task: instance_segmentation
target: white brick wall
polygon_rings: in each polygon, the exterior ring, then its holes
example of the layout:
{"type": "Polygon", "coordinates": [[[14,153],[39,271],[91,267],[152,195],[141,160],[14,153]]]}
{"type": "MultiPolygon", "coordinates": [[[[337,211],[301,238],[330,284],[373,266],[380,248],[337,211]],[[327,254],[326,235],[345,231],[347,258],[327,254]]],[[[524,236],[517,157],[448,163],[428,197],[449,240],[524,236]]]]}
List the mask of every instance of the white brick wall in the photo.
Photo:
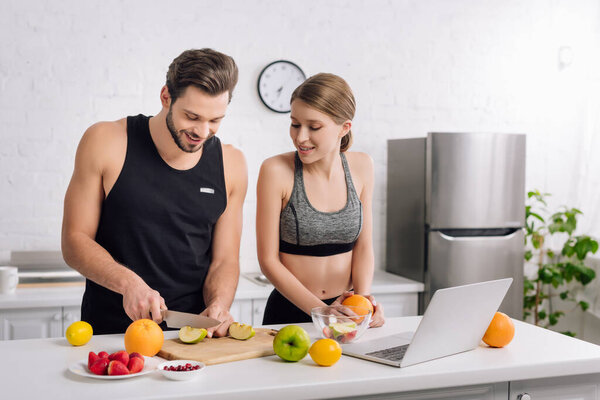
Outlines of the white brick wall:
{"type": "Polygon", "coordinates": [[[528,132],[528,188],[537,187],[556,193],[556,198],[567,201],[574,188],[571,166],[581,150],[575,142],[565,146],[562,142],[583,128],[587,85],[599,77],[600,9],[596,0],[494,0],[429,0],[417,1],[351,0],[171,1],[60,1],[2,0],[0,6],[0,250],[59,249],[63,196],[71,174],[76,146],[86,127],[99,120],[111,120],[137,113],[154,114],[159,111],[159,93],[169,62],[186,48],[212,47],[234,56],[240,68],[240,81],[219,137],[241,148],[247,157],[250,174],[242,249],[242,270],[257,270],[254,231],[255,185],[260,162],[267,157],[291,149],[288,133],[288,116],[269,112],[260,102],[255,90],[257,75],[265,64],[282,57],[298,63],[308,75],[323,71],[336,73],[348,80],[355,92],[359,108],[354,122],[355,150],[370,152],[376,162],[374,237],[377,266],[382,269],[385,238],[386,139],[421,136],[433,130],[528,132]],[[572,46],[575,58],[570,68],[560,71],[557,60],[559,46],[572,46]]]}

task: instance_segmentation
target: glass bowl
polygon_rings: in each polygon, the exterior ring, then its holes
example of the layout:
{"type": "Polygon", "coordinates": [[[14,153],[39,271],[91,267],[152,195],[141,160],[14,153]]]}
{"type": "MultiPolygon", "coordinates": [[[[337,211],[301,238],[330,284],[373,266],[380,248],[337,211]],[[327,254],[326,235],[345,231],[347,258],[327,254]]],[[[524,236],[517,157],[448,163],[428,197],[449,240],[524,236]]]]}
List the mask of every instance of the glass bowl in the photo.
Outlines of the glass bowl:
{"type": "Polygon", "coordinates": [[[360,338],[369,326],[371,318],[371,310],[364,314],[364,308],[352,306],[334,305],[336,306],[318,307],[311,309],[312,322],[323,338],[328,338],[333,339],[342,344],[350,343],[360,338]]]}

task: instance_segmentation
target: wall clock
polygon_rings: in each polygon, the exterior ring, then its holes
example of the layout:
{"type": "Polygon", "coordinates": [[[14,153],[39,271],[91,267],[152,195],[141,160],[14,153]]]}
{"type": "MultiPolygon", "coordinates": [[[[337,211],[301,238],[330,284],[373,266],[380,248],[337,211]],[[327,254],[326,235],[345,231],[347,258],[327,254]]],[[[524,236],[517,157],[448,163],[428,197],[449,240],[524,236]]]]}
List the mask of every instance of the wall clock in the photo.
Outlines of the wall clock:
{"type": "Polygon", "coordinates": [[[290,98],[293,91],[307,78],[300,67],[292,62],[285,60],[278,60],[267,65],[260,73],[257,86],[259,96],[264,105],[273,111],[280,113],[286,113],[291,111],[290,98]]]}

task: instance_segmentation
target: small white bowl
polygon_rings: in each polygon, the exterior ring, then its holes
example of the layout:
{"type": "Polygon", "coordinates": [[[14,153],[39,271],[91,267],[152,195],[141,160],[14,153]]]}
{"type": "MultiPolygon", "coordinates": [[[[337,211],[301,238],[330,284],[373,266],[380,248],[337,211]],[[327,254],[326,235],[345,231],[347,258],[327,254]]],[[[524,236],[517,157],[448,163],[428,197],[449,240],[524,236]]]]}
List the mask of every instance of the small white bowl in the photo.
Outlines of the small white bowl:
{"type": "Polygon", "coordinates": [[[173,380],[178,380],[180,381],[196,379],[206,366],[204,363],[196,361],[190,360],[174,360],[170,361],[164,362],[157,366],[157,368],[166,378],[173,380]],[[175,371],[165,370],[164,367],[179,366],[184,366],[189,363],[192,367],[197,365],[201,368],[195,370],[187,371],[175,371]]]}

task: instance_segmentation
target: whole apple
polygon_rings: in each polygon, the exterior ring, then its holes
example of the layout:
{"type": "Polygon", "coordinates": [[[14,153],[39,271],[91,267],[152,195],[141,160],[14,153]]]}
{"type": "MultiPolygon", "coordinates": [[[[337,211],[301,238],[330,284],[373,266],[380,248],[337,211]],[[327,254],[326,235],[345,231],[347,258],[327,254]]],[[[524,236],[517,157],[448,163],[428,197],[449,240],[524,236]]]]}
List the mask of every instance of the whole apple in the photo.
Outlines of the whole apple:
{"type": "Polygon", "coordinates": [[[309,335],[304,329],[296,325],[287,325],[278,332],[273,341],[273,348],[276,354],[282,359],[287,361],[296,362],[304,358],[308,352],[311,344],[309,335]]]}

